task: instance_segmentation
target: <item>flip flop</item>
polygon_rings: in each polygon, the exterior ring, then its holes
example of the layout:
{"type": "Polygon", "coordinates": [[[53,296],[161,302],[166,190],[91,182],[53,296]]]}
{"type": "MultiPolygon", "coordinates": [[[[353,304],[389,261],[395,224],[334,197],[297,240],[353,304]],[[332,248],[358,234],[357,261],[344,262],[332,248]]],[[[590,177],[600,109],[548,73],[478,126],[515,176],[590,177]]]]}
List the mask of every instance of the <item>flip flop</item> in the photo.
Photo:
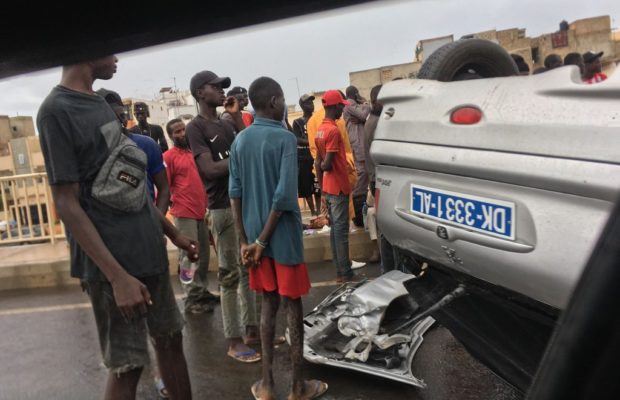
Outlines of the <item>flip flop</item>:
{"type": "Polygon", "coordinates": [[[259,394],[259,387],[262,381],[263,380],[260,380],[256,382],[251,386],[251,392],[254,397],[255,400],[272,400],[275,398],[273,397],[263,397],[261,398],[259,394]]]}
{"type": "Polygon", "coordinates": [[[261,355],[257,352],[255,350],[251,349],[252,350],[241,352],[228,352],[227,355],[236,360],[245,363],[252,363],[259,362],[261,359],[261,355]]]}
{"type": "Polygon", "coordinates": [[[315,399],[323,395],[328,389],[328,384],[319,380],[311,380],[307,381],[308,385],[312,390],[310,393],[306,393],[303,397],[297,399],[293,398],[291,393],[288,397],[288,400],[308,400],[315,399]]]}

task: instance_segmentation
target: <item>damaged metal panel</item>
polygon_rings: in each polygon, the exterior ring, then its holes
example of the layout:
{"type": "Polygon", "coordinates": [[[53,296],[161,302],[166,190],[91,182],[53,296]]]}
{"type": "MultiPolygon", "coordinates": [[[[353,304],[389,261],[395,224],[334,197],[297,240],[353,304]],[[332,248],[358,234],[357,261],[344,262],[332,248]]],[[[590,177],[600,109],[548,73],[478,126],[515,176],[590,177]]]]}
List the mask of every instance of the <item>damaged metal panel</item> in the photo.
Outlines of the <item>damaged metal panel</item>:
{"type": "Polygon", "coordinates": [[[421,311],[411,297],[404,284],[416,276],[396,271],[392,271],[371,282],[343,285],[330,295],[310,313],[304,319],[305,334],[304,345],[304,357],[310,362],[344,368],[390,379],[420,387],[425,387],[424,382],[412,375],[411,367],[414,356],[422,342],[424,333],[434,324],[433,317],[427,317],[410,326],[405,323],[421,311]],[[394,327],[405,326],[395,332],[394,327]]]}

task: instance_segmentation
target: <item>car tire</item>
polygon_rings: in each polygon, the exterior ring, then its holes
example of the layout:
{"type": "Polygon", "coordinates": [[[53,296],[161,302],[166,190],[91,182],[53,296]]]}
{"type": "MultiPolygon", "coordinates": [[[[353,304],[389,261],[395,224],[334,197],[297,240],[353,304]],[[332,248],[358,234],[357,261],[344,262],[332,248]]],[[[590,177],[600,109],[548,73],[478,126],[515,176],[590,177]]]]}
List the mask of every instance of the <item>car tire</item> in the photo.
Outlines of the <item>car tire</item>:
{"type": "Polygon", "coordinates": [[[487,40],[479,39],[463,39],[444,45],[431,54],[423,64],[417,75],[418,79],[436,80],[446,82],[460,80],[511,76],[518,75],[518,67],[507,51],[497,44],[487,40]]]}

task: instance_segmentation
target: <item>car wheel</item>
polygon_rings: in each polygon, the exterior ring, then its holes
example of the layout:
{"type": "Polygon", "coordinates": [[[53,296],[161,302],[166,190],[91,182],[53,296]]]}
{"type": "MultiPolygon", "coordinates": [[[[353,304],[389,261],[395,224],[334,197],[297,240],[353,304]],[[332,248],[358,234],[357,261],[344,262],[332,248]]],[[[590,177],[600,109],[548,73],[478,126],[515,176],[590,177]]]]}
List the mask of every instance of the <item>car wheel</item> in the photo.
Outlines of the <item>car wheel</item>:
{"type": "Polygon", "coordinates": [[[509,76],[518,75],[518,67],[507,51],[497,44],[487,40],[479,39],[463,39],[444,45],[431,54],[423,64],[417,75],[418,79],[436,80],[445,82],[461,80],[509,76]]]}

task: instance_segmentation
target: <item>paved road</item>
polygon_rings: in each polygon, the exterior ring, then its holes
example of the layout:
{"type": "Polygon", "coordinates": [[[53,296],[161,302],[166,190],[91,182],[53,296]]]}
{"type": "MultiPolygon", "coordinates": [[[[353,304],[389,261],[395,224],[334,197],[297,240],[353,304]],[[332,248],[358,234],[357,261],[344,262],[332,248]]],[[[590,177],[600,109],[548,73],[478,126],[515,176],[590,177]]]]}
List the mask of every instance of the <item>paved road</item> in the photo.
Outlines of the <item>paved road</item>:
{"type": "MultiPolygon", "coordinates": [[[[101,399],[107,370],[101,364],[93,317],[86,296],[75,286],[70,288],[27,290],[0,292],[0,399],[101,399]]],[[[435,327],[428,332],[414,362],[414,373],[428,384],[427,389],[419,389],[406,385],[343,370],[307,364],[307,376],[327,381],[331,387],[323,400],[407,399],[424,400],[495,399],[499,400],[520,399],[520,395],[469,355],[443,327],[435,327]]],[[[252,399],[248,388],[260,376],[260,364],[241,364],[226,356],[225,345],[222,335],[220,310],[218,306],[212,314],[186,315],[185,346],[195,399],[252,399]]],[[[313,283],[319,283],[305,300],[305,309],[310,310],[336,287],[327,282],[334,277],[331,264],[322,263],[309,265],[313,283]]],[[[280,398],[286,398],[289,376],[288,346],[277,348],[276,357],[277,370],[275,374],[280,398]]],[[[149,371],[145,370],[138,392],[138,399],[156,399],[149,371]]],[[[361,270],[371,276],[378,274],[378,266],[372,265],[361,270]]],[[[279,314],[280,333],[283,329],[283,315],[279,314]]],[[[177,285],[174,291],[181,293],[177,285]]]]}

